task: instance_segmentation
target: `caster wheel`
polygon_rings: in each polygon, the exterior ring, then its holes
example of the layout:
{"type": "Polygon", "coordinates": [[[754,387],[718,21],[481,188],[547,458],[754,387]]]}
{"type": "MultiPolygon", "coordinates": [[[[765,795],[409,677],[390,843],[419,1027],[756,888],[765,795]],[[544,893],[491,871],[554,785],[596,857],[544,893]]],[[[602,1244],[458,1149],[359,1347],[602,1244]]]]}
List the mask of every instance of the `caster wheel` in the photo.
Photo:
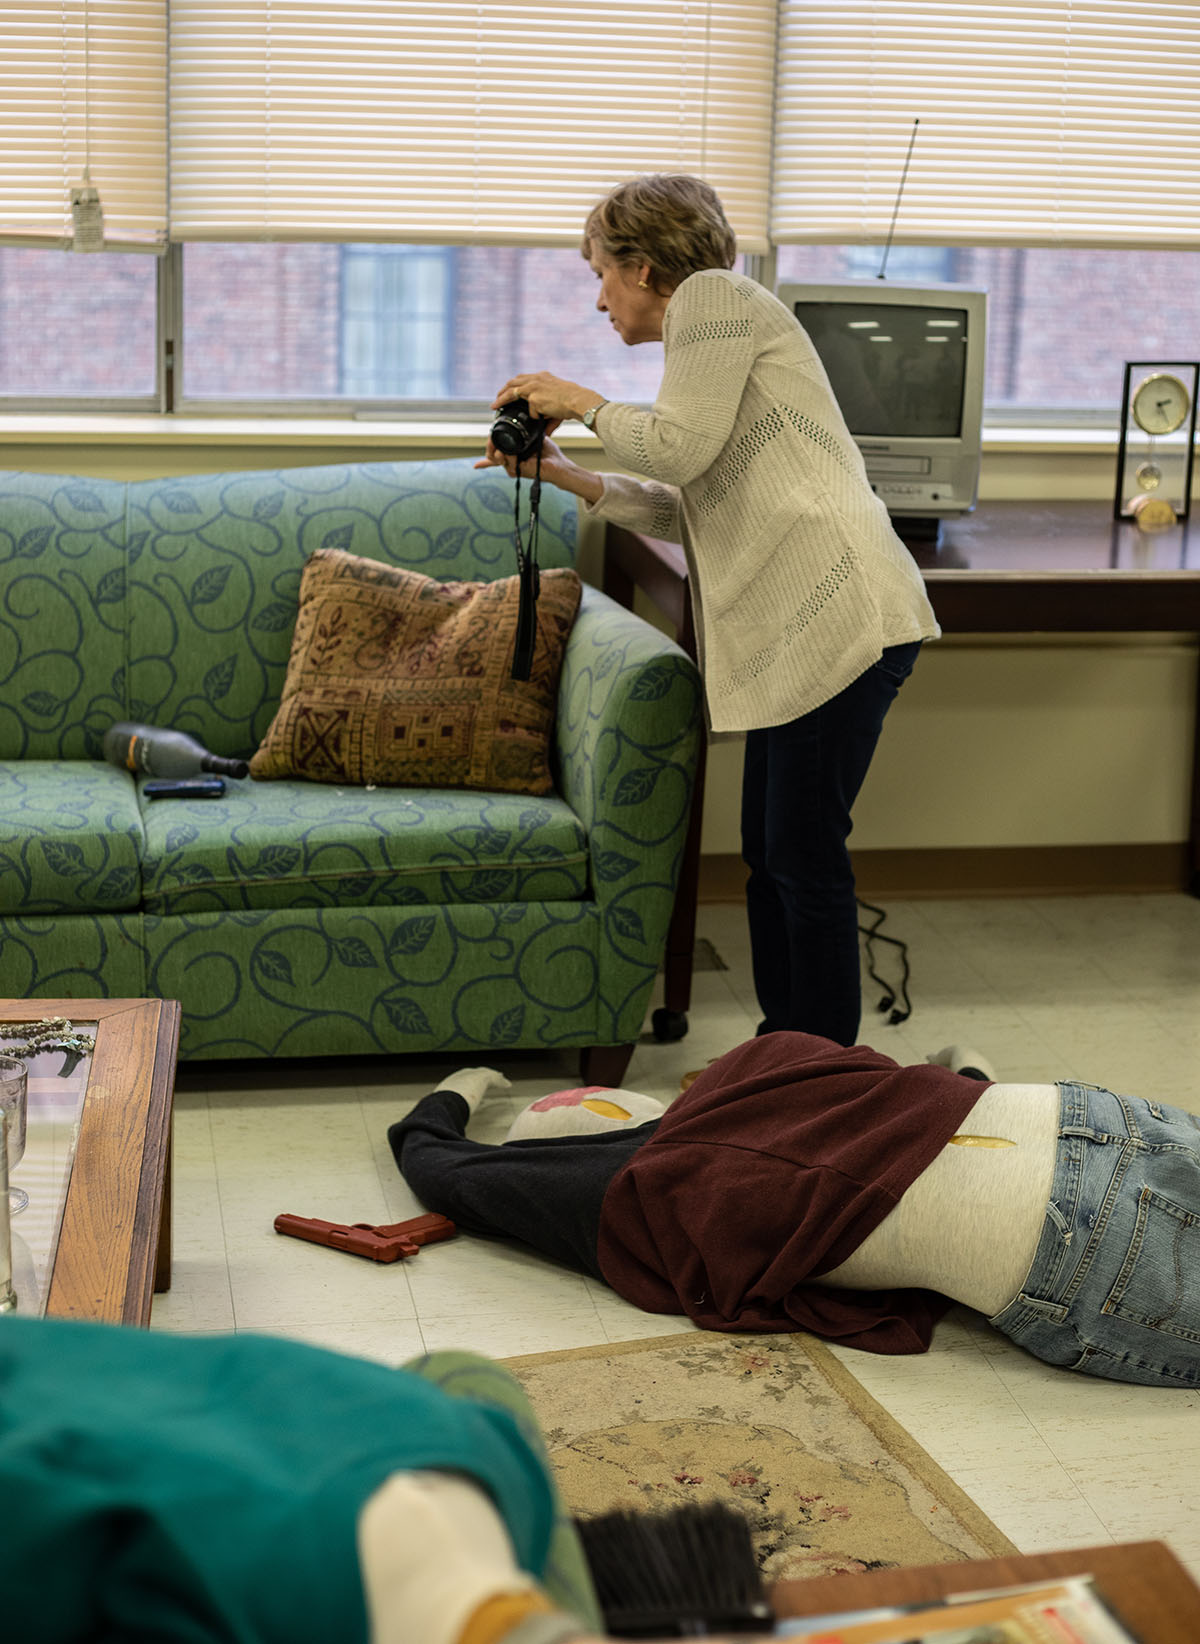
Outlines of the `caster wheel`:
{"type": "Polygon", "coordinates": [[[657,1042],[666,1043],[680,1041],[688,1032],[688,1021],[686,1013],[659,1008],[652,1012],[651,1023],[653,1035],[657,1042]]]}

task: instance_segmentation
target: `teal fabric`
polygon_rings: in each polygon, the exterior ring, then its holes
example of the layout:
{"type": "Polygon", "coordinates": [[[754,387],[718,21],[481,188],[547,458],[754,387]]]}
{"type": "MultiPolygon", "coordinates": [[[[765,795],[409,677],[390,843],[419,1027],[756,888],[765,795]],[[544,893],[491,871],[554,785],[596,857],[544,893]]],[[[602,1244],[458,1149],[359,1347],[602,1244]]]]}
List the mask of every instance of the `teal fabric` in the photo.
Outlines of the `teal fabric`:
{"type": "MultiPolygon", "coordinates": [[[[674,903],[703,723],[696,666],[669,638],[588,586],[564,656],[552,756],[557,793],[547,797],[231,781],[221,801],[144,801],[130,776],[101,762],[102,733],[118,718],[186,729],[222,755],[249,756],[270,724],[287,668],[302,565],[313,547],[338,547],[441,577],[479,580],[513,571],[513,484],[465,459],[204,475],[131,484],[9,473],[0,479],[0,996],[168,996],[183,1004],[181,1055],[194,1058],[631,1045],[640,1035],[674,903]]],[[[549,567],[573,562],[577,524],[575,500],[547,486],[542,499],[540,561],[549,567]]]]}
{"type": "Polygon", "coordinates": [[[88,761],[33,760],[0,762],[0,913],[95,912],[138,908],[141,900],[142,828],[135,791],[128,776],[109,766],[88,761]]]}
{"type": "Polygon", "coordinates": [[[55,1644],[127,1644],[136,1638],[202,1644],[225,1638],[244,1644],[352,1644],[367,1637],[366,1611],[355,1540],[360,1507],[392,1472],[418,1469],[454,1470],[476,1480],[489,1492],[506,1523],[521,1567],[540,1580],[546,1572],[558,1510],[543,1452],[500,1401],[440,1389],[426,1377],[278,1338],[243,1334],[187,1338],[110,1326],[15,1318],[0,1320],[0,1495],[9,1506],[0,1543],[0,1579],[6,1635],[55,1644]]]}
{"type": "Polygon", "coordinates": [[[554,1520],[547,1565],[541,1582],[546,1593],[560,1607],[602,1634],[604,1620],[580,1538],[555,1486],[550,1458],[535,1414],[519,1381],[503,1365],[471,1352],[448,1350],[423,1355],[410,1361],[403,1367],[429,1380],[450,1395],[499,1406],[513,1416],[526,1443],[541,1458],[553,1492],[554,1520]]]}
{"type": "Polygon", "coordinates": [[[331,788],[306,781],[229,781],[222,799],[169,802],[142,799],[145,851],[142,867],[147,910],[163,914],[238,908],[359,907],[436,903],[563,900],[583,898],[588,888],[588,841],[579,819],[561,799],[462,790],[331,788]]]}

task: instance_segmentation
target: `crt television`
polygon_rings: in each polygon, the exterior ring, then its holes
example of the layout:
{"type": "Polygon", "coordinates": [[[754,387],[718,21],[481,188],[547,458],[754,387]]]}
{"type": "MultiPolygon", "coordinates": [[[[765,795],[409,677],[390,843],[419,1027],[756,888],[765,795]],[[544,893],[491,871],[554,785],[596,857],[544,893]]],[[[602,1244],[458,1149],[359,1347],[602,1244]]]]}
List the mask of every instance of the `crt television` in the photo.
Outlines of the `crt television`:
{"type": "Polygon", "coordinates": [[[986,291],[952,284],[913,284],[867,279],[830,282],[780,282],[776,291],[810,338],[824,366],[843,415],[863,455],[869,480],[904,535],[936,535],[940,518],[971,511],[976,501],[980,460],[986,341],[986,291]]]}

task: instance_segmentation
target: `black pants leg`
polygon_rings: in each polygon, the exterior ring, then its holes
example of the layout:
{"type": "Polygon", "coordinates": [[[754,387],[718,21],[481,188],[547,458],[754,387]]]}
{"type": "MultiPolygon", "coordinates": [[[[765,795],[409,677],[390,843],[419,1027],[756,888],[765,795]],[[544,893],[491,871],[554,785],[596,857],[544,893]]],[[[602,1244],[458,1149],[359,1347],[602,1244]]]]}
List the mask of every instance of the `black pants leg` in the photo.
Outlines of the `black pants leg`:
{"type": "Polygon", "coordinates": [[[407,1118],[391,1126],[387,1135],[401,1173],[423,1203],[473,1234],[516,1239],[578,1271],[602,1279],[596,1256],[601,1205],[611,1179],[628,1158],[653,1134],[657,1120],[635,1128],[574,1137],[527,1139],[495,1146],[471,1141],[464,1136],[470,1108],[462,1097],[448,1090],[425,1096],[407,1118]]]}
{"type": "Polygon", "coordinates": [[[790,723],[747,733],[742,802],[742,852],[749,870],[747,901],[754,983],[763,1018],[759,1033],[791,1029],[825,1037],[847,1046],[856,1043],[861,1010],[860,969],[855,882],[847,841],[851,830],[851,810],[868,769],[888,708],[915,663],[920,647],[916,643],[888,648],[876,664],[829,702],[790,723]]]}

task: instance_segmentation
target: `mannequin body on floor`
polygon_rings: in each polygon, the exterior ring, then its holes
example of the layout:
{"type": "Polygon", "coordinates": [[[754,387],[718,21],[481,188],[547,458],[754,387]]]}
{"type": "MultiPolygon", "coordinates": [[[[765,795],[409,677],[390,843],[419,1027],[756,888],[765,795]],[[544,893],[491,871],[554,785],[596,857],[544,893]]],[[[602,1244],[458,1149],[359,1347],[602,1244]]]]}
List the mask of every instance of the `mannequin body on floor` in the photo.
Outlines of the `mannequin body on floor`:
{"type": "Polygon", "coordinates": [[[917,1287],[935,1291],[991,1317],[1015,1297],[1034,1260],[1052,1184],[1058,1140],[1059,1092],[1057,1085],[988,1085],[959,1131],[906,1191],[897,1206],[844,1263],[821,1277],[824,1284],[860,1289],[917,1287]]]}
{"type": "Polygon", "coordinates": [[[924,1351],[937,1319],[954,1300],[982,1312],[997,1329],[1047,1362],[1112,1379],[1172,1386],[1200,1385],[1200,1130],[1186,1112],[1076,1083],[1016,1085],[965,1077],[944,1066],[902,1067],[875,1052],[796,1034],[766,1035],[717,1059],[658,1121],[571,1136],[555,1113],[556,1135],[536,1138],[526,1109],[522,1140],[491,1148],[464,1138],[469,1113],[501,1077],[484,1068],[455,1073],[389,1133],[400,1168],[423,1201],[471,1232],[517,1239],[603,1281],[647,1311],[685,1313],[703,1327],[721,1330],[807,1330],[830,1339],[884,1353],[924,1351]]]}

